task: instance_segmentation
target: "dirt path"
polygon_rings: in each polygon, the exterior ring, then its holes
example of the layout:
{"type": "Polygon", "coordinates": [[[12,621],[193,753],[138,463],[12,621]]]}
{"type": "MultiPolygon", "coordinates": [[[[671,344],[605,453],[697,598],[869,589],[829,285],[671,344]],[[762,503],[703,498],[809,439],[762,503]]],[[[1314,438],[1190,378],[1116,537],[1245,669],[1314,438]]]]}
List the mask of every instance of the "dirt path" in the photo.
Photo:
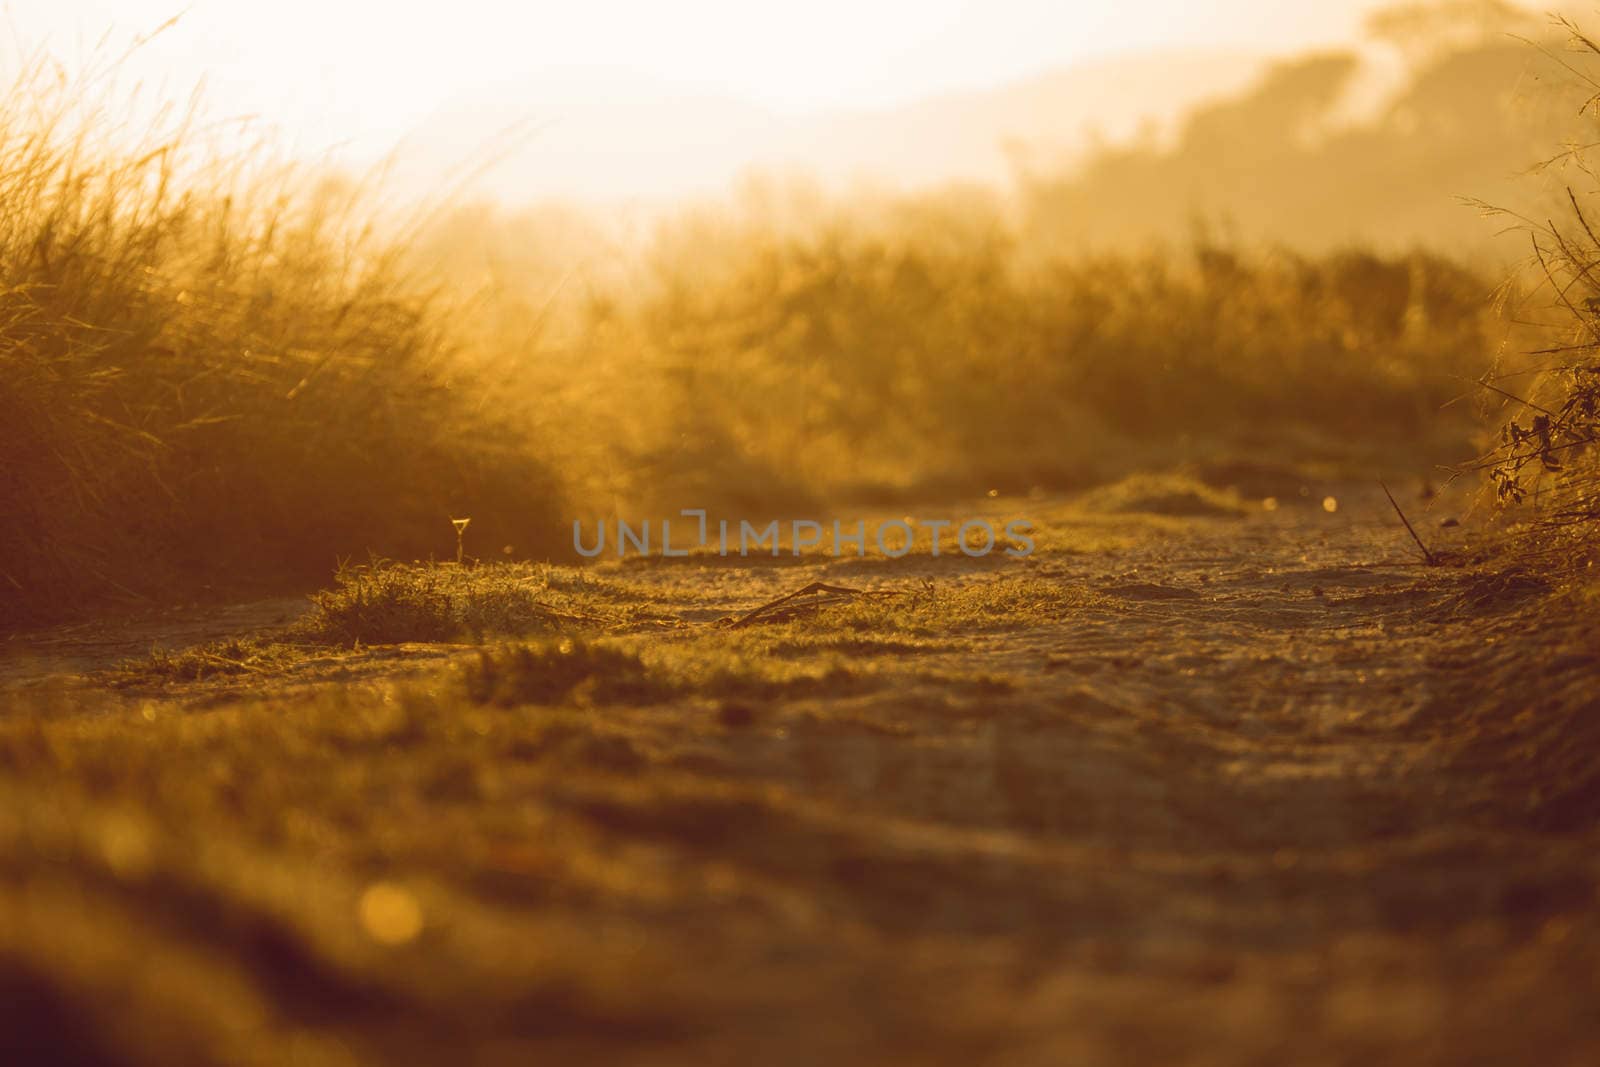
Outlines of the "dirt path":
{"type": "Polygon", "coordinates": [[[114,667],[121,662],[148,655],[153,648],[177,649],[285,625],[307,612],[311,601],[302,596],[270,598],[233,604],[179,606],[146,610],[77,624],[0,636],[0,691],[23,688],[54,676],[77,676],[114,667]]]}
{"type": "MultiPolygon", "coordinates": [[[[777,743],[765,737],[734,748],[733,772],[817,801],[816,822],[851,841],[820,879],[884,955],[885,980],[912,1004],[885,1056],[909,1046],[933,1060],[1006,1064],[1103,1063],[1593,1062],[1600,1053],[1600,987],[1594,771],[1563,783],[1533,739],[1520,753],[1506,736],[1481,744],[1482,718],[1528,717],[1519,688],[1536,683],[1544,698],[1600,714],[1591,693],[1600,668],[1592,630],[1549,634],[1549,647],[1568,649],[1553,674],[1520,637],[1546,627],[1535,607],[1548,589],[1537,576],[1433,571],[1405,560],[1406,544],[1376,496],[1355,494],[1337,519],[1305,510],[1240,523],[1204,521],[1115,553],[1046,564],[1041,573],[1101,591],[1111,603],[1052,626],[989,636],[974,647],[923,660],[930,673],[992,670],[996,691],[954,696],[938,685],[861,699],[853,710],[866,732],[839,731],[837,702],[777,743]],[[1464,747],[1480,758],[1525,763],[1520,790],[1462,758],[1464,747]],[[945,1045],[959,1018],[984,1037],[954,1051],[945,1045]],[[1581,835],[1543,832],[1585,820],[1581,835]]],[[[808,848],[775,831],[763,852],[808,848]]],[[[867,1016],[858,1037],[885,1024],[867,1016]]]]}
{"type": "MultiPolygon", "coordinates": [[[[1594,770],[1596,650],[1586,621],[1552,615],[1549,586],[1536,574],[1418,566],[1374,493],[1353,493],[1332,516],[1315,508],[1159,525],[1113,551],[1044,553],[1027,572],[1093,596],[1092,605],[1045,624],[874,650],[857,677],[894,667],[893,680],[752,703],[691,701],[563,715],[442,711],[419,696],[180,714],[152,752],[105,726],[57,742],[82,789],[57,792],[49,816],[25,802],[53,776],[19,756],[35,734],[7,733],[0,843],[12,906],[114,961],[167,944],[176,978],[143,1003],[155,1026],[187,1026],[225,1062],[264,1062],[301,1040],[307,1062],[616,1062],[662,1064],[1600,1063],[1600,772],[1594,770]],[[423,923],[399,948],[374,945],[366,905],[377,882],[401,886],[423,923]],[[74,875],[51,874],[79,902],[66,910],[17,881],[32,855],[90,854],[74,875]],[[134,825],[141,843],[136,874],[118,873],[114,842],[134,825]],[[232,982],[236,1001],[220,1012],[198,988],[232,982]],[[336,718],[329,753],[308,742],[336,718]],[[170,913],[174,894],[205,917],[170,913]]],[[[849,561],[723,578],[684,567],[620,568],[635,582],[718,589],[715,611],[820,577],[861,581],[886,572],[849,561]]],[[[120,1023],[96,968],[39,964],[50,939],[11,932],[0,948],[26,963],[22,985],[120,1023]]]]}

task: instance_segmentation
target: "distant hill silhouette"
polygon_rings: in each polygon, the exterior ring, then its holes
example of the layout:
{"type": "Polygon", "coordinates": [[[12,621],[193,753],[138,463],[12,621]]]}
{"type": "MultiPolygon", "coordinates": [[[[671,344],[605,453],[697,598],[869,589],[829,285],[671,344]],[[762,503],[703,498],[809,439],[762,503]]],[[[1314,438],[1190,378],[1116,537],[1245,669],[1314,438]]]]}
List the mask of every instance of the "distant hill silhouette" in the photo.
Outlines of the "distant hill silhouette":
{"type": "Polygon", "coordinates": [[[861,178],[889,185],[924,187],[954,181],[1007,182],[1021,150],[1032,165],[1060,168],[1111,141],[1130,139],[1145,123],[1170,128],[1191,106],[1247,87],[1267,60],[1262,54],[1236,50],[1188,50],[1145,53],[1097,60],[988,89],[954,92],[890,109],[828,112],[801,117],[779,114],[740,101],[651,82],[613,78],[602,81],[528,81],[450,103],[408,139],[398,170],[403,181],[425,187],[436,180],[440,162],[478,158],[503,130],[522,122],[531,127],[520,148],[485,174],[478,189],[513,204],[549,197],[593,199],[642,198],[655,200],[722,191],[744,171],[794,169],[831,182],[861,178]]]}
{"type": "Polygon", "coordinates": [[[1568,142],[1593,142],[1592,120],[1580,118],[1571,76],[1533,46],[1500,34],[1486,34],[1453,50],[1416,51],[1408,79],[1377,111],[1352,124],[1339,122],[1340,105],[1363,64],[1356,54],[1344,51],[1305,56],[1274,65],[1245,93],[1198,108],[1185,120],[1174,144],[1113,147],[1071,171],[1029,174],[1023,181],[1030,232],[1049,251],[1172,237],[1194,227],[1222,227],[1237,238],[1286,242],[1309,249],[1357,243],[1394,248],[1422,243],[1502,256],[1526,252],[1527,236],[1508,241],[1494,236],[1509,223],[1475,222],[1468,198],[1541,216],[1565,188],[1560,167],[1533,178],[1529,172],[1568,142]]]}

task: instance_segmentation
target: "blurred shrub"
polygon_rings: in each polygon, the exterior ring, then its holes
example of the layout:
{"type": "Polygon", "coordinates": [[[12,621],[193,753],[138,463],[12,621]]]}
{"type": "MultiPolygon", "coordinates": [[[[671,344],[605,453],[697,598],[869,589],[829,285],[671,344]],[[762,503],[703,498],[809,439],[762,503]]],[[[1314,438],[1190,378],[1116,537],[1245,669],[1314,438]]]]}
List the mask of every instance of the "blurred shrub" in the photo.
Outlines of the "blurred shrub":
{"type": "Polygon", "coordinates": [[[938,223],[820,221],[811,234],[783,235],[734,223],[656,257],[650,280],[609,308],[607,324],[589,336],[587,366],[623,361],[650,393],[629,403],[657,420],[625,445],[628,469],[651,474],[624,494],[654,493],[666,508],[722,502],[746,508],[844,498],[889,500],[914,494],[1083,487],[1149,464],[1266,448],[1303,456],[1359,458],[1409,456],[1422,465],[1468,455],[1477,424],[1469,406],[1447,407],[1489,363],[1496,327],[1488,305],[1493,285],[1464,267],[1425,253],[1388,256],[1354,250],[1310,258],[1287,250],[1252,251],[1200,242],[1181,255],[1153,251],[1031,262],[1025,239],[997,216],[956,243],[938,223]]]}

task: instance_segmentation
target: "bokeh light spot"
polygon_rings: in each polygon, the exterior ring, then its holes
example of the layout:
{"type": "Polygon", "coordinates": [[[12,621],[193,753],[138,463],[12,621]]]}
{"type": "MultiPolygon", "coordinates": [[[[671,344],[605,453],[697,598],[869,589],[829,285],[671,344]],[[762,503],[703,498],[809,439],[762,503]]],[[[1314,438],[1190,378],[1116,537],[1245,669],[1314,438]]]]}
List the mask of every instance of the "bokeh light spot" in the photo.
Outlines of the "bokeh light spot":
{"type": "Polygon", "coordinates": [[[422,930],[423,920],[421,907],[414,895],[405,889],[392,883],[378,882],[368,887],[362,895],[359,906],[359,918],[364,929],[374,940],[386,945],[400,945],[414,940],[422,930]]]}

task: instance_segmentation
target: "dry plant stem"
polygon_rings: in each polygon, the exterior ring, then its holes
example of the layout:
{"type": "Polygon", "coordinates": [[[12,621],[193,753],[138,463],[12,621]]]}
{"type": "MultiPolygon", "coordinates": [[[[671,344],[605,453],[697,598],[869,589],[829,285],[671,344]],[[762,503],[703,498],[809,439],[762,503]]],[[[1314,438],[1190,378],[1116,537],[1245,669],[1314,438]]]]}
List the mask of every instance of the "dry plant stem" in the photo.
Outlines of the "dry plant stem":
{"type": "Polygon", "coordinates": [[[814,582],[796,591],[785,595],[758,607],[729,624],[731,628],[741,628],[765,621],[775,621],[792,616],[799,611],[810,611],[863,596],[885,597],[899,595],[893,592],[872,592],[818,582],[814,582]],[[803,605],[795,605],[785,611],[778,612],[774,610],[799,598],[814,595],[818,598],[803,605]]]}
{"type": "Polygon", "coordinates": [[[1383,489],[1389,501],[1407,530],[1423,554],[1426,563],[1430,566],[1435,566],[1439,563],[1436,558],[1427,547],[1404,514],[1393,495],[1385,483],[1380,481],[1380,485],[1383,489]]]}

